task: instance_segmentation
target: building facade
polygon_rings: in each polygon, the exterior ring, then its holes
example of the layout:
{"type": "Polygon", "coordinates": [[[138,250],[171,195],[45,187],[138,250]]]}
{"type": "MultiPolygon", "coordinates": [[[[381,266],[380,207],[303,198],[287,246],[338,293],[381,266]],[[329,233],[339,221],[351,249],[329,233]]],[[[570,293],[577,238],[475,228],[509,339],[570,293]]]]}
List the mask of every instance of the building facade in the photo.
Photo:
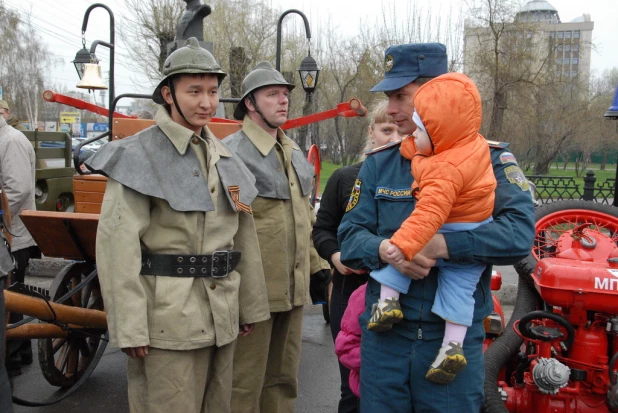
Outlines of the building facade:
{"type": "MultiPolygon", "coordinates": [[[[555,77],[554,79],[570,82],[575,78],[584,84],[589,82],[593,24],[590,14],[584,14],[568,22],[561,22],[558,11],[549,2],[542,0],[532,0],[525,4],[515,16],[512,22],[504,25],[504,32],[498,46],[504,52],[502,56],[509,69],[520,68],[519,72],[536,77],[537,73],[543,72],[555,77]],[[520,39],[517,43],[513,37],[520,39]]],[[[464,30],[464,72],[471,76],[483,88],[488,87],[487,70],[491,62],[488,58],[486,62],[478,56],[484,53],[491,55],[496,35],[490,28],[466,20],[464,30]]]]}

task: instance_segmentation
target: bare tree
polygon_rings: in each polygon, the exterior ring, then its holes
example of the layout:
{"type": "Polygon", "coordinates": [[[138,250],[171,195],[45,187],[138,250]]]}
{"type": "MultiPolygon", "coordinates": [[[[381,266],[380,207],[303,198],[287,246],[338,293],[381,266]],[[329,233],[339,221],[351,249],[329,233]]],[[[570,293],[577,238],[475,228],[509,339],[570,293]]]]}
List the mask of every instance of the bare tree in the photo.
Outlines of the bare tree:
{"type": "MultiPolygon", "coordinates": [[[[244,48],[250,67],[263,59],[274,61],[276,43],[275,38],[278,14],[278,10],[274,9],[264,0],[251,1],[247,0],[214,0],[208,3],[212,6],[212,13],[205,21],[204,39],[214,42],[214,55],[223,62],[228,62],[226,58],[231,47],[239,46],[244,48]]],[[[292,34],[286,33],[286,40],[292,34]]],[[[283,47],[284,52],[287,47],[283,47]]]]}
{"type": "MultiPolygon", "coordinates": [[[[321,55],[323,63],[323,71],[319,87],[324,107],[333,108],[339,103],[349,100],[355,97],[366,103],[373,97],[368,91],[376,81],[376,73],[372,68],[376,66],[378,62],[372,60],[371,46],[366,40],[360,36],[354,39],[347,39],[339,35],[338,31],[329,24],[329,33],[324,37],[325,45],[321,55]]],[[[363,151],[366,141],[366,121],[354,118],[349,120],[338,117],[328,123],[327,131],[332,139],[330,155],[334,160],[340,160],[345,166],[363,151]]],[[[380,56],[379,63],[383,60],[380,56]]]]}
{"type": "Polygon", "coordinates": [[[477,83],[484,98],[484,112],[491,114],[485,118],[483,131],[490,139],[503,140],[506,135],[503,130],[505,115],[509,108],[509,97],[519,94],[530,85],[543,85],[549,82],[547,75],[554,51],[544,46],[546,42],[540,25],[518,20],[516,16],[520,3],[515,0],[474,0],[468,4],[470,18],[465,22],[465,70],[477,83]]]}
{"type": "Polygon", "coordinates": [[[592,77],[590,84],[590,101],[587,118],[585,142],[589,142],[593,152],[602,154],[600,168],[603,171],[608,161],[614,162],[616,159],[608,159],[608,155],[616,150],[616,138],[618,129],[615,121],[611,121],[601,118],[611,104],[618,82],[618,68],[614,68],[609,70],[605,70],[601,75],[592,77]]]}
{"type": "MultiPolygon", "coordinates": [[[[418,0],[414,0],[405,4],[392,2],[384,4],[382,16],[368,17],[359,22],[358,34],[346,36],[336,29],[332,22],[328,22],[325,29],[318,36],[319,51],[317,59],[322,67],[319,89],[322,96],[320,106],[324,108],[331,108],[338,103],[357,97],[367,106],[377,97],[383,96],[367,92],[384,76],[384,52],[390,45],[419,42],[440,42],[445,44],[449,52],[449,70],[458,70],[461,66],[461,38],[463,26],[462,15],[451,13],[445,16],[418,0]]],[[[366,135],[367,121],[362,119],[337,119],[323,123],[322,138],[327,145],[327,156],[336,162],[340,161],[345,165],[351,162],[362,153],[366,143],[366,135]]]]}
{"type": "Polygon", "coordinates": [[[586,111],[587,103],[585,96],[577,87],[577,83],[556,83],[536,88],[532,93],[534,103],[530,106],[535,113],[528,114],[530,120],[529,124],[533,129],[535,136],[534,144],[535,150],[535,157],[534,174],[547,174],[551,162],[557,156],[562,146],[567,146],[574,141],[585,132],[586,111]]]}
{"type": "Polygon", "coordinates": [[[437,42],[442,43],[446,46],[449,58],[449,71],[458,71],[462,69],[463,61],[462,44],[461,40],[463,33],[463,12],[461,8],[457,8],[457,13],[452,6],[447,14],[443,14],[441,9],[429,5],[424,1],[415,0],[405,3],[388,3],[383,6],[380,24],[376,25],[377,34],[380,40],[379,45],[381,54],[388,47],[395,44],[437,42]]]}
{"type": "Polygon", "coordinates": [[[131,45],[126,49],[133,61],[135,70],[144,74],[154,84],[160,80],[162,68],[167,56],[167,45],[174,40],[177,24],[183,12],[185,4],[182,0],[126,0],[126,6],[132,13],[125,15],[119,22],[119,32],[125,43],[131,45]]]}
{"type": "Polygon", "coordinates": [[[42,102],[41,93],[45,88],[45,73],[48,73],[56,61],[31,23],[29,15],[21,16],[16,12],[5,7],[4,3],[0,2],[0,43],[0,78],[2,82],[4,97],[11,105],[12,112],[26,118],[32,125],[36,125],[40,106],[42,102]]]}

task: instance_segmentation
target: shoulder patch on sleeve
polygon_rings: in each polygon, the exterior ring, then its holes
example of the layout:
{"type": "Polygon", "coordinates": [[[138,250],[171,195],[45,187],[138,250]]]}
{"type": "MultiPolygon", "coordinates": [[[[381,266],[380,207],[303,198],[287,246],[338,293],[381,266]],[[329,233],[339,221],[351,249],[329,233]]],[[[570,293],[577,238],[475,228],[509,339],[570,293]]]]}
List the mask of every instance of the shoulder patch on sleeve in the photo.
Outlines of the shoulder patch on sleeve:
{"type": "Polygon", "coordinates": [[[516,159],[512,153],[508,152],[502,152],[504,153],[500,154],[500,160],[502,164],[512,163],[516,165],[518,165],[516,159]]]}
{"type": "Polygon", "coordinates": [[[505,142],[500,142],[491,140],[487,140],[488,145],[491,147],[501,149],[507,148],[509,144],[505,142]]]}
{"type": "Polygon", "coordinates": [[[529,184],[522,170],[517,166],[513,165],[505,168],[504,172],[507,179],[511,184],[515,184],[519,186],[522,191],[529,191],[529,184]]]}
{"type": "Polygon", "coordinates": [[[402,140],[398,140],[400,141],[390,142],[385,145],[383,145],[370,151],[365,152],[365,155],[368,156],[384,150],[398,145],[401,144],[402,140]]]}
{"type": "Polygon", "coordinates": [[[348,212],[354,208],[357,204],[360,196],[361,190],[361,183],[360,179],[356,178],[349,200],[348,204],[346,208],[345,212],[348,212]]]}

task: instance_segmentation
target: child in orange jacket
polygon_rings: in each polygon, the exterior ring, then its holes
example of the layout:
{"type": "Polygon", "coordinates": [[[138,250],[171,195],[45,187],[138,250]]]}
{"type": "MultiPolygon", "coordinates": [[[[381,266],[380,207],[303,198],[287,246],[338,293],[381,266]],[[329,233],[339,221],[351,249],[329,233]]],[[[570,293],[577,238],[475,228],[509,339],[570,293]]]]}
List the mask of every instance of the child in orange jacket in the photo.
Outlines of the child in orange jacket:
{"type": "MultiPolygon", "coordinates": [[[[426,245],[437,232],[466,231],[491,221],[496,183],[487,142],[479,133],[482,115],[481,96],[472,80],[462,74],[450,73],[435,78],[419,88],[414,98],[415,111],[413,119],[417,126],[412,138],[404,139],[400,149],[403,156],[412,160],[412,171],[415,181],[412,187],[417,199],[414,211],[391,238],[387,256],[395,263],[410,260],[426,245]]],[[[462,346],[467,329],[471,325],[474,305],[473,293],[485,266],[478,263],[462,264],[439,260],[438,289],[432,310],[446,321],[443,345],[425,377],[435,383],[448,383],[466,366],[462,346]]],[[[386,331],[403,318],[398,295],[407,292],[411,280],[390,266],[371,272],[371,276],[382,284],[380,299],[374,308],[367,328],[372,331],[386,331]]]]}

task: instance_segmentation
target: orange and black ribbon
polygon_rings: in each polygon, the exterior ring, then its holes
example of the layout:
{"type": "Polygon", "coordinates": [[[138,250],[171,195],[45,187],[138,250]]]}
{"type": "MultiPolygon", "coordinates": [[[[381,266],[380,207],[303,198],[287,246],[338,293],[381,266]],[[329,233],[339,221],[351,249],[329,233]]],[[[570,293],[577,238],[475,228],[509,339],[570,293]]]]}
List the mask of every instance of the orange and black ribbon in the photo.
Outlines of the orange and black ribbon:
{"type": "Polygon", "coordinates": [[[239,194],[240,190],[239,186],[235,185],[227,187],[230,194],[231,198],[235,204],[238,212],[242,211],[252,215],[252,210],[250,206],[241,202],[240,203],[239,194]]]}

